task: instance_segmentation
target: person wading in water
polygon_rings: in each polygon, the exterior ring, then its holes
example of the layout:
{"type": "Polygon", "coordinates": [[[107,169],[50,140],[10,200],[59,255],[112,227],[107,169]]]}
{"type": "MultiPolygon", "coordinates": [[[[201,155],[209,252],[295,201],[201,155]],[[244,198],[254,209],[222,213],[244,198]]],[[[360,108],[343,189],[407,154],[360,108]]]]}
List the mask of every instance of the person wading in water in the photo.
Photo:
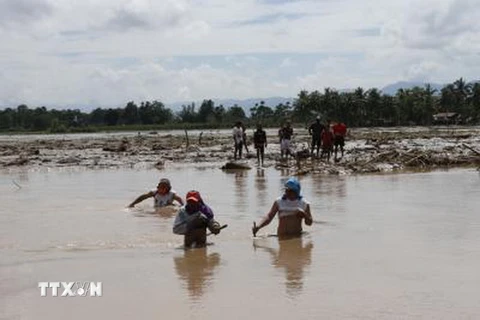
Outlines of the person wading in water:
{"type": "Polygon", "coordinates": [[[301,194],[301,186],[297,179],[293,178],[289,178],[285,184],[285,191],[283,195],[275,200],[269,212],[257,226],[255,221],[252,230],[253,236],[255,236],[260,229],[268,225],[273,219],[278,212],[279,222],[277,229],[277,236],[281,238],[286,238],[300,236],[302,233],[302,220],[308,226],[312,225],[313,221],[310,209],[310,205],[301,194]]]}

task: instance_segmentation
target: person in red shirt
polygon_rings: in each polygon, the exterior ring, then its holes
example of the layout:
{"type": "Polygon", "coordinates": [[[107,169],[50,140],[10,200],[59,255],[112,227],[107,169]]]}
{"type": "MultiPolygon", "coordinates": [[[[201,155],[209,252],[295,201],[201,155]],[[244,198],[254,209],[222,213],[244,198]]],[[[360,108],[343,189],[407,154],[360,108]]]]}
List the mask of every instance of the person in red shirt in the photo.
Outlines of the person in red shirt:
{"type": "Polygon", "coordinates": [[[322,148],[322,150],[320,158],[324,158],[322,157],[326,154],[327,162],[329,162],[331,153],[333,148],[333,144],[334,138],[333,134],[328,125],[327,125],[321,134],[322,148]]]}
{"type": "Polygon", "coordinates": [[[338,148],[340,145],[341,155],[342,159],[344,155],[344,153],[345,137],[347,132],[347,128],[345,124],[341,122],[338,122],[334,124],[332,128],[334,137],[334,150],[335,160],[337,160],[337,154],[338,148]]]}

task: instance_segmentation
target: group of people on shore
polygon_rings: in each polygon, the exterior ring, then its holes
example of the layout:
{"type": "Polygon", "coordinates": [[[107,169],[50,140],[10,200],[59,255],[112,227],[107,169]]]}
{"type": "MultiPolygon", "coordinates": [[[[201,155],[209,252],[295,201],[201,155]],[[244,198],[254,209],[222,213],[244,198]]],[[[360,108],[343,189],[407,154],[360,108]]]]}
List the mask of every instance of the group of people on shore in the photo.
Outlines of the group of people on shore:
{"type": "MultiPolygon", "coordinates": [[[[347,126],[342,122],[335,122],[328,120],[325,124],[321,122],[320,117],[317,117],[315,122],[310,125],[308,132],[312,136],[311,145],[311,150],[310,154],[313,158],[315,149],[316,149],[316,157],[325,158],[328,163],[333,152],[337,161],[337,153],[339,148],[343,158],[344,154],[345,138],[347,132],[347,126]]],[[[295,155],[292,149],[291,142],[294,133],[290,121],[286,121],[284,125],[279,129],[278,133],[281,155],[281,160],[286,159],[290,156],[294,157],[295,155]]],[[[233,128],[234,152],[234,160],[242,159],[242,150],[244,147],[248,154],[248,145],[245,125],[239,120],[233,128]]],[[[253,135],[253,143],[256,150],[258,164],[264,165],[265,148],[267,147],[267,138],[266,133],[261,124],[257,124],[257,128],[253,135]]]]}
{"type": "Polygon", "coordinates": [[[347,133],[347,128],[345,124],[341,122],[328,121],[324,124],[321,123],[320,117],[317,117],[315,122],[309,127],[309,133],[312,137],[311,146],[311,155],[313,156],[316,147],[316,156],[319,157],[319,152],[321,148],[320,158],[326,157],[327,162],[329,161],[332,153],[334,153],[335,160],[337,160],[337,154],[339,147],[341,152],[341,157],[345,156],[344,155],[345,137],[347,133]]]}
{"type": "MultiPolygon", "coordinates": [[[[159,208],[174,205],[175,201],[181,206],[178,211],[174,220],[172,232],[184,236],[184,247],[188,248],[193,246],[198,247],[202,247],[206,245],[207,229],[213,234],[218,234],[227,225],[221,226],[215,219],[213,211],[204,201],[199,192],[195,190],[191,190],[187,193],[185,202],[172,188],[170,181],[167,179],[161,179],[157,186],[156,190],[143,194],[136,198],[128,207],[132,208],[137,204],[148,198],[154,198],[154,208],[159,208]]],[[[255,237],[258,231],[269,224],[278,213],[279,223],[277,229],[277,235],[281,238],[286,238],[299,236],[303,233],[302,226],[302,220],[308,226],[312,225],[313,221],[309,202],[301,195],[301,186],[298,180],[292,177],[287,180],[284,186],[285,190],[283,194],[275,200],[270,210],[258,225],[254,222],[252,229],[253,236],[255,237]]]]}

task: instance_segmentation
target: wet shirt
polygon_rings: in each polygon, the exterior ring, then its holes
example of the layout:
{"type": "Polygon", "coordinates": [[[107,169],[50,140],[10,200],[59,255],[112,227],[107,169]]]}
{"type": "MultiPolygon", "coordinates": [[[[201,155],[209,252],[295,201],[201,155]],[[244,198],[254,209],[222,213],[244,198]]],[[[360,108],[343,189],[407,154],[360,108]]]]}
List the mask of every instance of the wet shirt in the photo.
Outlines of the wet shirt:
{"type": "Polygon", "coordinates": [[[283,196],[279,197],[276,201],[278,208],[278,217],[281,218],[288,216],[296,215],[296,211],[300,209],[305,211],[309,203],[302,197],[301,199],[291,200],[287,199],[283,196]]]}
{"type": "Polygon", "coordinates": [[[333,144],[333,136],[331,131],[324,130],[321,135],[322,143],[324,146],[328,146],[332,144],[333,144]]]}
{"type": "Polygon", "coordinates": [[[203,202],[198,210],[191,210],[188,208],[188,204],[182,207],[177,214],[174,221],[173,232],[176,234],[185,234],[187,231],[187,227],[190,222],[196,219],[204,219],[209,222],[214,217],[212,209],[203,202]]]}
{"type": "Polygon", "coordinates": [[[335,125],[334,124],[333,129],[332,127],[334,135],[345,136],[346,134],[347,128],[345,124],[343,123],[339,123],[335,125]]]}
{"type": "Polygon", "coordinates": [[[235,143],[238,144],[242,142],[243,142],[243,129],[235,126],[233,129],[233,135],[235,143]]]}
{"type": "Polygon", "coordinates": [[[171,205],[173,202],[175,194],[176,194],[175,191],[171,190],[167,193],[163,195],[159,194],[156,190],[152,192],[154,192],[155,193],[154,198],[154,206],[157,207],[163,207],[169,205],[171,205]]]}
{"type": "Polygon", "coordinates": [[[323,125],[319,122],[315,122],[309,127],[309,131],[312,135],[312,137],[320,139],[322,131],[324,130],[324,125],[323,125]]]}
{"type": "Polygon", "coordinates": [[[266,136],[266,132],[263,130],[256,130],[254,133],[254,142],[255,146],[260,147],[264,146],[267,141],[266,136]]]}
{"type": "Polygon", "coordinates": [[[281,140],[285,139],[286,140],[291,140],[291,138],[293,134],[293,128],[289,127],[284,127],[279,130],[279,135],[281,140]]]}

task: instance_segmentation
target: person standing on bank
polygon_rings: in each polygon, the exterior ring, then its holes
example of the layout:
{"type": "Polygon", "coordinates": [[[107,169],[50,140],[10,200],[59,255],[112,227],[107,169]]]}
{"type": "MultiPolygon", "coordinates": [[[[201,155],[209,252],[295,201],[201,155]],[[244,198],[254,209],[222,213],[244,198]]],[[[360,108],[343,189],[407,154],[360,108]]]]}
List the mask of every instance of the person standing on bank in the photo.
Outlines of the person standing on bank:
{"type": "Polygon", "coordinates": [[[242,154],[243,142],[244,136],[242,126],[242,122],[238,121],[235,125],[233,129],[234,150],[234,159],[237,160],[237,153],[240,160],[242,158],[242,154]]]}
{"type": "Polygon", "coordinates": [[[242,123],[241,127],[242,127],[243,134],[242,138],[243,142],[243,145],[247,154],[249,154],[248,145],[247,146],[247,141],[246,126],[242,123]]]}
{"type": "Polygon", "coordinates": [[[325,127],[324,126],[321,122],[320,120],[320,116],[316,116],[316,120],[309,128],[309,133],[312,137],[311,150],[311,154],[313,157],[315,146],[316,148],[316,156],[318,159],[321,145],[321,136],[323,131],[325,127]]]}
{"type": "Polygon", "coordinates": [[[285,191],[283,195],[275,200],[269,212],[263,219],[258,226],[254,223],[252,231],[254,237],[260,229],[268,225],[273,219],[278,212],[279,222],[277,229],[277,236],[283,238],[300,236],[303,232],[302,227],[302,220],[304,220],[306,225],[310,226],[313,222],[309,202],[305,200],[301,193],[301,186],[297,179],[292,177],[288,179],[285,185],[285,191]]]}
{"type": "Polygon", "coordinates": [[[329,162],[331,154],[333,150],[333,140],[334,138],[332,130],[329,125],[330,121],[328,121],[327,124],[322,132],[321,136],[322,144],[322,149],[321,156],[319,157],[324,158],[322,157],[326,156],[326,162],[329,162]]]}
{"type": "Polygon", "coordinates": [[[332,128],[334,137],[334,156],[336,161],[337,159],[337,155],[338,147],[340,147],[341,152],[341,156],[343,159],[344,153],[345,137],[347,132],[347,128],[345,124],[341,122],[336,122],[333,126],[332,128]]]}
{"type": "Polygon", "coordinates": [[[287,121],[285,125],[279,130],[280,145],[281,151],[281,157],[283,160],[284,156],[287,160],[289,155],[292,155],[291,146],[291,141],[293,134],[293,129],[291,126],[291,122],[287,121]]]}
{"type": "Polygon", "coordinates": [[[261,124],[257,124],[257,129],[254,133],[254,146],[257,152],[257,160],[258,164],[263,166],[264,162],[264,153],[265,149],[267,146],[267,140],[266,133],[263,129],[261,124]]]}

